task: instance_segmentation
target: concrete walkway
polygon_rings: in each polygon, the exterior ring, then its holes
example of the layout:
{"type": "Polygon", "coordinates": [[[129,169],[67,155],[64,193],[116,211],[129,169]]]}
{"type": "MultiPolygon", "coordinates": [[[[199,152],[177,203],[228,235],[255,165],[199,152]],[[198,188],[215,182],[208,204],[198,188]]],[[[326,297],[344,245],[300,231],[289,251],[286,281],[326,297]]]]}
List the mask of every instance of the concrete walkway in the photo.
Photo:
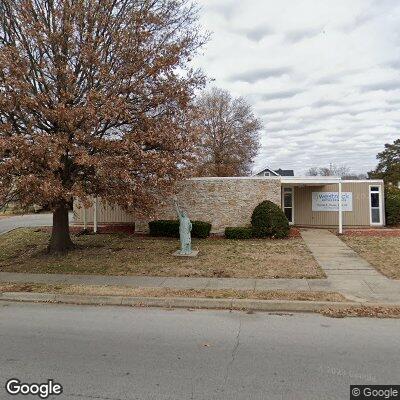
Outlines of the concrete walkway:
{"type": "MultiPolygon", "coordinates": [[[[148,287],[156,287],[180,289],[230,289],[253,290],[273,290],[277,289],[286,290],[317,290],[318,285],[313,285],[312,289],[309,284],[310,280],[302,279],[256,279],[224,278],[168,277],[132,276],[79,275],[63,274],[10,273],[8,272],[0,272],[0,282],[25,283],[71,284],[76,285],[112,285],[129,287],[133,288],[148,287]]],[[[326,280],[317,280],[322,282],[322,286],[326,280]]]]}
{"type": "Polygon", "coordinates": [[[362,258],[335,235],[329,231],[324,229],[309,229],[302,230],[301,234],[306,244],[312,253],[314,257],[329,278],[332,277],[344,276],[349,277],[353,276],[360,277],[360,275],[365,276],[381,277],[382,275],[373,268],[367,261],[362,258]]]}
{"type": "MultiPolygon", "coordinates": [[[[342,293],[364,299],[368,301],[396,302],[400,301],[400,281],[393,280],[389,279],[380,273],[336,236],[335,234],[325,229],[302,229],[301,234],[306,244],[321,267],[327,275],[327,279],[325,283],[326,290],[338,291],[342,293]]],[[[315,286],[320,287],[322,283],[317,283],[315,286]]],[[[314,287],[312,280],[309,287],[314,287]]]]}
{"type": "Polygon", "coordinates": [[[375,302],[400,303],[400,282],[381,277],[374,279],[367,277],[358,277],[345,275],[341,276],[331,276],[326,279],[267,279],[213,278],[179,277],[120,276],[88,275],[48,274],[32,274],[0,272],[0,282],[27,283],[65,284],[80,285],[111,285],[135,288],[144,287],[182,289],[229,289],[254,290],[336,291],[342,293],[350,300],[375,302]]]}

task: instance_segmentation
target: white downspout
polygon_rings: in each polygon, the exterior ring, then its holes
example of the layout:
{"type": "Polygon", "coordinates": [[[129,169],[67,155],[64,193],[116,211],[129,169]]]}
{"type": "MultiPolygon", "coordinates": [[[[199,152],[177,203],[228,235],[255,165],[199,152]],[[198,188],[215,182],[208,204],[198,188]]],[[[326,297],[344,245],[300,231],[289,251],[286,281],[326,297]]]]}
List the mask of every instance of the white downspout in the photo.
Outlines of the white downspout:
{"type": "Polygon", "coordinates": [[[339,199],[338,204],[339,207],[338,208],[339,226],[339,234],[342,234],[343,232],[343,224],[342,205],[342,184],[340,181],[338,184],[338,195],[339,199]]]}
{"type": "Polygon", "coordinates": [[[93,229],[94,233],[97,233],[98,229],[98,210],[97,212],[98,206],[98,199],[99,198],[95,197],[93,209],[93,229]]]}

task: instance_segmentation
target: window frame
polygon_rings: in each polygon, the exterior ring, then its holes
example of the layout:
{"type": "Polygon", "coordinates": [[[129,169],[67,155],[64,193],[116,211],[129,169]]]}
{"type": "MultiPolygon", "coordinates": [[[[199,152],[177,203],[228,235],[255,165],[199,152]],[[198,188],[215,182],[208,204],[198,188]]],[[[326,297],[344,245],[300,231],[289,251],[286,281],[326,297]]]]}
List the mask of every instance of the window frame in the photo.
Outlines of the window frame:
{"type": "Polygon", "coordinates": [[[370,225],[373,226],[383,226],[383,211],[382,190],[382,185],[372,184],[370,185],[369,186],[369,207],[370,225]],[[372,211],[373,209],[377,209],[378,207],[372,207],[372,201],[371,197],[372,193],[376,193],[379,195],[379,222],[373,222],[372,217],[372,211]],[[378,188],[378,190],[372,190],[372,188],[378,188]]]}
{"type": "Polygon", "coordinates": [[[282,192],[281,199],[282,209],[285,214],[285,208],[291,208],[292,212],[292,221],[289,221],[289,225],[294,225],[295,221],[295,206],[294,208],[295,200],[295,196],[294,187],[282,187],[282,192]],[[285,207],[285,203],[284,199],[285,193],[285,189],[289,189],[292,197],[292,206],[290,207],[285,207]]]}

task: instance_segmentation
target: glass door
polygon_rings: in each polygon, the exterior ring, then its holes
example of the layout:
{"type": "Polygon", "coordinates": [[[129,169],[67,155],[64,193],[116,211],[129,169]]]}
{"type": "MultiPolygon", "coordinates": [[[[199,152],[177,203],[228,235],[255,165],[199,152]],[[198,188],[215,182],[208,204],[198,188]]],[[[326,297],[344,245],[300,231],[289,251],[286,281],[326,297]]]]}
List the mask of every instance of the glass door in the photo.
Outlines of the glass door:
{"type": "Polygon", "coordinates": [[[290,224],[293,225],[294,223],[294,192],[293,188],[289,187],[285,187],[283,188],[282,197],[282,207],[285,214],[290,224]]]}
{"type": "Polygon", "coordinates": [[[371,225],[381,225],[382,223],[382,207],[381,203],[382,203],[380,186],[370,186],[370,221],[371,225]]]}

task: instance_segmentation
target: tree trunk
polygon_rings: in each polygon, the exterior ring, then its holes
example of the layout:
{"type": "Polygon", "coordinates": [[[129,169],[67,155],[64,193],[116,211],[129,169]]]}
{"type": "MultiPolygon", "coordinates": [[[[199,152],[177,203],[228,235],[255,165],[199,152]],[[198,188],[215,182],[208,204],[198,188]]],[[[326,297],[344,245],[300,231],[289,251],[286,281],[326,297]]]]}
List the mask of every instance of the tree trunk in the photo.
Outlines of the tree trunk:
{"type": "Polygon", "coordinates": [[[70,238],[69,225],[68,206],[64,203],[62,203],[57,206],[53,212],[53,221],[52,232],[48,248],[48,253],[62,253],[66,252],[74,247],[74,244],[70,238]]]}

